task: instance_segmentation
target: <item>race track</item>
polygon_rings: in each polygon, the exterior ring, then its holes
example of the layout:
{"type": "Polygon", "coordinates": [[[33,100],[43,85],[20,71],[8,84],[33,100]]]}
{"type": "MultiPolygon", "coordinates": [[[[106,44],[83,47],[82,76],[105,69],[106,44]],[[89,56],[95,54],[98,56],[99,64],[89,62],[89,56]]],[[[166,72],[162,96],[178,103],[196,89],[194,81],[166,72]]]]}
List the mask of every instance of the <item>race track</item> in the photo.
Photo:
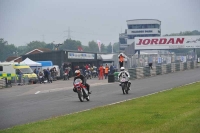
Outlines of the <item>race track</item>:
{"type": "Polygon", "coordinates": [[[183,71],[142,79],[132,80],[132,89],[128,95],[123,95],[120,87],[117,82],[113,83],[107,83],[107,80],[102,80],[92,79],[87,81],[91,86],[92,93],[91,97],[91,101],[87,102],[80,102],[77,96],[77,94],[72,91],[72,78],[68,81],[56,81],[51,84],[41,84],[21,86],[14,86],[11,88],[0,89],[0,129],[3,129],[18,125],[36,121],[46,119],[57,116],[72,113],[110,104],[121,101],[125,100],[139,97],[161,91],[182,85],[183,85],[198,81],[200,80],[200,67],[195,69],[183,71]]]}

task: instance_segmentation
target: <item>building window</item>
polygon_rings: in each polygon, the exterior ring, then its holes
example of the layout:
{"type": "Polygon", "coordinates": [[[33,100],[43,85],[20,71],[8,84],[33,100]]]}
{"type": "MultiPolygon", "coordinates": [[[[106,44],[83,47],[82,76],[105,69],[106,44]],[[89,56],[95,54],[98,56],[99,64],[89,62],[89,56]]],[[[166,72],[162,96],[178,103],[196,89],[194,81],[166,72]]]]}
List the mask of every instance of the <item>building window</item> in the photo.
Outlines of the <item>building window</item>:
{"type": "Polygon", "coordinates": [[[120,44],[127,44],[126,39],[124,38],[120,38],[119,40],[120,44]]]}
{"type": "Polygon", "coordinates": [[[135,25],[128,25],[128,29],[147,29],[156,28],[160,28],[160,25],[158,24],[139,24],[135,25]]]}

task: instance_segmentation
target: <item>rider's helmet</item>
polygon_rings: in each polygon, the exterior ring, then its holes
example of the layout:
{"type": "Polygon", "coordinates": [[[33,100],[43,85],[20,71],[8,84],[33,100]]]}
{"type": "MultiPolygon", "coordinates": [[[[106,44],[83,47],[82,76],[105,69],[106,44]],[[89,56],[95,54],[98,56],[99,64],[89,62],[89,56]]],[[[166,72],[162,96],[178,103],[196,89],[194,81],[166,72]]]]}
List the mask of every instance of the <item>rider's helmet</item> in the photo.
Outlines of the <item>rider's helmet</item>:
{"type": "Polygon", "coordinates": [[[120,71],[124,71],[125,69],[126,68],[122,67],[121,66],[120,71]]]}
{"type": "Polygon", "coordinates": [[[80,76],[81,75],[80,70],[76,70],[75,73],[76,76],[80,76]]]}

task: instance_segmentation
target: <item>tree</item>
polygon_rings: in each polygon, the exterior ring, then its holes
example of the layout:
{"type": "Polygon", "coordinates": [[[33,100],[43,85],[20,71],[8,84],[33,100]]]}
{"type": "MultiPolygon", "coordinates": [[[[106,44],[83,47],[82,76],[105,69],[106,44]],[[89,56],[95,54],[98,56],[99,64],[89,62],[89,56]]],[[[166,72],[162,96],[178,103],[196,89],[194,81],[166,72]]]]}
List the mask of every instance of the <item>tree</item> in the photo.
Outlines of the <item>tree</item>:
{"type": "Polygon", "coordinates": [[[107,53],[112,53],[112,46],[110,42],[109,45],[107,47],[107,53]]]}
{"type": "Polygon", "coordinates": [[[46,44],[45,47],[46,48],[50,49],[51,50],[55,49],[54,48],[54,44],[52,43],[48,43],[50,44],[46,44]]]}
{"type": "Polygon", "coordinates": [[[88,43],[89,49],[89,51],[94,52],[98,52],[99,50],[97,43],[95,41],[91,41],[88,43]]]}
{"type": "Polygon", "coordinates": [[[68,39],[64,41],[64,44],[59,48],[61,49],[74,50],[78,50],[78,47],[83,45],[80,43],[82,42],[70,39],[68,39]]]}
{"type": "Polygon", "coordinates": [[[101,52],[106,53],[107,51],[107,46],[106,48],[105,44],[102,43],[101,46],[101,52]]]}
{"type": "Polygon", "coordinates": [[[26,51],[25,49],[26,53],[32,50],[39,48],[45,48],[46,44],[45,42],[35,41],[33,41],[27,44],[27,46],[26,51]]]}
{"type": "Polygon", "coordinates": [[[83,51],[89,51],[89,47],[88,46],[84,46],[83,44],[82,49],[83,47],[83,51]]]}
{"type": "Polygon", "coordinates": [[[117,42],[113,44],[113,49],[114,53],[119,53],[119,42],[117,42]]]}
{"type": "Polygon", "coordinates": [[[0,38],[0,61],[5,61],[8,56],[14,56],[17,50],[17,48],[13,45],[15,44],[8,44],[8,43],[6,40],[5,42],[3,38],[0,38]]]}

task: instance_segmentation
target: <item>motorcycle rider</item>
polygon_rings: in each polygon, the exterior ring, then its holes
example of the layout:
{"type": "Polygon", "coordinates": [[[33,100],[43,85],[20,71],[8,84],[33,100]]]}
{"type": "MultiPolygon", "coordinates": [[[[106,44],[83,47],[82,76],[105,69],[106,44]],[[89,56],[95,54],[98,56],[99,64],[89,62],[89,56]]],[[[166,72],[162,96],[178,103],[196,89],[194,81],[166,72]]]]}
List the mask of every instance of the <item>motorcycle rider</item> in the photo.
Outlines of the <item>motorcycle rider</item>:
{"type": "MultiPolygon", "coordinates": [[[[86,81],[85,77],[81,74],[80,70],[76,70],[75,73],[74,81],[77,79],[81,79],[82,80],[82,84],[86,86],[86,90],[87,89],[89,94],[91,94],[90,89],[90,85],[86,83],[86,81]]],[[[76,88],[73,88],[73,91],[76,92],[77,92],[76,88]]]]}
{"type": "MultiPolygon", "coordinates": [[[[129,72],[125,71],[125,68],[123,67],[120,68],[120,73],[118,75],[118,80],[122,77],[124,77],[122,76],[128,77],[128,88],[130,91],[130,87],[131,83],[129,80],[130,76],[129,72]]],[[[121,83],[119,83],[119,86],[121,86],[121,83]]]]}

